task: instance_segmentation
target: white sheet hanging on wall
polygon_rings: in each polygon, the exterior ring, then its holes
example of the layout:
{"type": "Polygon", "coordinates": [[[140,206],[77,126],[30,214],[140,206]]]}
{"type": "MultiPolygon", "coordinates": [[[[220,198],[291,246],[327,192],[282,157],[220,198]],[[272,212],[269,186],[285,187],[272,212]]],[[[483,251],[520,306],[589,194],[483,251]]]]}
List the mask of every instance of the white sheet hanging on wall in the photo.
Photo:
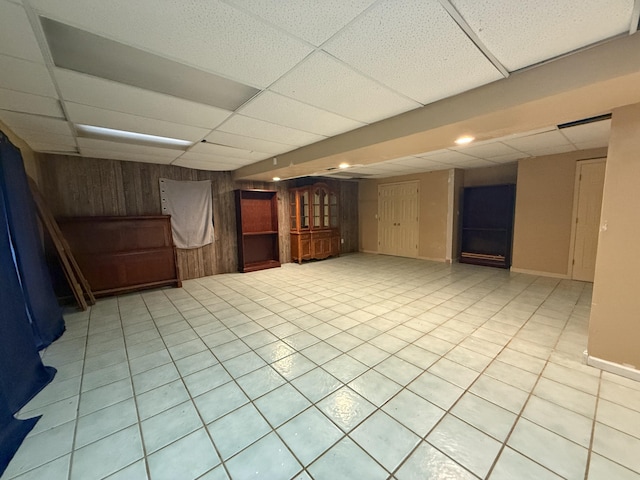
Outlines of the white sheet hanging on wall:
{"type": "Polygon", "coordinates": [[[186,249],[198,248],[213,242],[211,181],[177,181],[160,178],[159,183],[162,208],[163,214],[171,215],[171,220],[173,239],[177,248],[186,249]]]}

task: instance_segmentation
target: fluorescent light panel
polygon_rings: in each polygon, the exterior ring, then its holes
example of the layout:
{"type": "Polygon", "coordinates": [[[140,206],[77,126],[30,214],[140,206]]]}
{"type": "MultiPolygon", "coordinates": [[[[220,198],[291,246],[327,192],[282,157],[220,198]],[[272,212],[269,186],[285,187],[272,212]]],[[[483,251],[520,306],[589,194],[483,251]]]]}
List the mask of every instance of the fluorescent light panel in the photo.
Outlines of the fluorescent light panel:
{"type": "Polygon", "coordinates": [[[82,124],[76,124],[75,126],[79,136],[89,138],[114,141],[151,146],[156,146],[181,150],[186,150],[186,148],[192,145],[192,142],[185,140],[172,138],[140,133],[82,124]]]}
{"type": "Polygon", "coordinates": [[[258,93],[258,89],[165,58],[88,32],[41,16],[41,23],[53,58],[54,64],[58,67],[133,86],[224,109],[230,111],[234,111],[258,93]]]}

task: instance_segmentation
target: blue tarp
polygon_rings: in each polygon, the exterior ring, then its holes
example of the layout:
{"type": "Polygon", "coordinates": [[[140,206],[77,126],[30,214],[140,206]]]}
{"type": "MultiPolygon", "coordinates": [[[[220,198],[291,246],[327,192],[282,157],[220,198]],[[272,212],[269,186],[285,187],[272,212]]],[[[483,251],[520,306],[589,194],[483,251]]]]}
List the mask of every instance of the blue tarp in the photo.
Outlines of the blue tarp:
{"type": "Polygon", "coordinates": [[[20,151],[0,131],[0,182],[6,211],[6,215],[10,237],[15,251],[15,257],[19,279],[22,289],[29,320],[33,329],[33,338],[37,348],[41,349],[49,345],[63,333],[65,328],[62,313],[53,289],[50,275],[46,263],[36,216],[36,211],[20,151]]]}

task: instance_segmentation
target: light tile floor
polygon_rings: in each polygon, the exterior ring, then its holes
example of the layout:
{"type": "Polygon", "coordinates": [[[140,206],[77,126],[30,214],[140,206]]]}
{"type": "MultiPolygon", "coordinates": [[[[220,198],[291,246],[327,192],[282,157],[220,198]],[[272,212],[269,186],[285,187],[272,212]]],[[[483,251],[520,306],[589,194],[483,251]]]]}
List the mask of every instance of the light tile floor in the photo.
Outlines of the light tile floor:
{"type": "Polygon", "coordinates": [[[640,479],[640,384],[584,365],[591,284],[524,275],[497,269],[361,254],[334,259],[245,274],[226,274],[184,282],[183,289],[165,289],[100,300],[89,312],[66,314],[67,333],[44,353],[44,362],[59,369],[55,381],[22,410],[20,417],[44,414],[4,474],[6,479],[226,479],[421,479],[430,478],[553,479],[640,479]]]}

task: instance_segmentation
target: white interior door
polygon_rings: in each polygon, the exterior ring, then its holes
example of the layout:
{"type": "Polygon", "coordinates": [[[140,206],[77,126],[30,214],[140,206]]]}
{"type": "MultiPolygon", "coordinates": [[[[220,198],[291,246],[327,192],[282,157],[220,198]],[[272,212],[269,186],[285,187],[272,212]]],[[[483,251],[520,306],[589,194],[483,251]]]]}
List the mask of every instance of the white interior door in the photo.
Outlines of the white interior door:
{"type": "Polygon", "coordinates": [[[593,282],[594,278],[601,210],[605,172],[605,160],[596,161],[579,162],[577,168],[578,183],[577,204],[575,226],[573,264],[572,279],[593,282]]]}
{"type": "Polygon", "coordinates": [[[399,256],[417,257],[418,249],[418,182],[405,182],[403,183],[380,185],[378,191],[379,195],[378,208],[378,236],[379,242],[378,249],[380,253],[399,256]]]}

